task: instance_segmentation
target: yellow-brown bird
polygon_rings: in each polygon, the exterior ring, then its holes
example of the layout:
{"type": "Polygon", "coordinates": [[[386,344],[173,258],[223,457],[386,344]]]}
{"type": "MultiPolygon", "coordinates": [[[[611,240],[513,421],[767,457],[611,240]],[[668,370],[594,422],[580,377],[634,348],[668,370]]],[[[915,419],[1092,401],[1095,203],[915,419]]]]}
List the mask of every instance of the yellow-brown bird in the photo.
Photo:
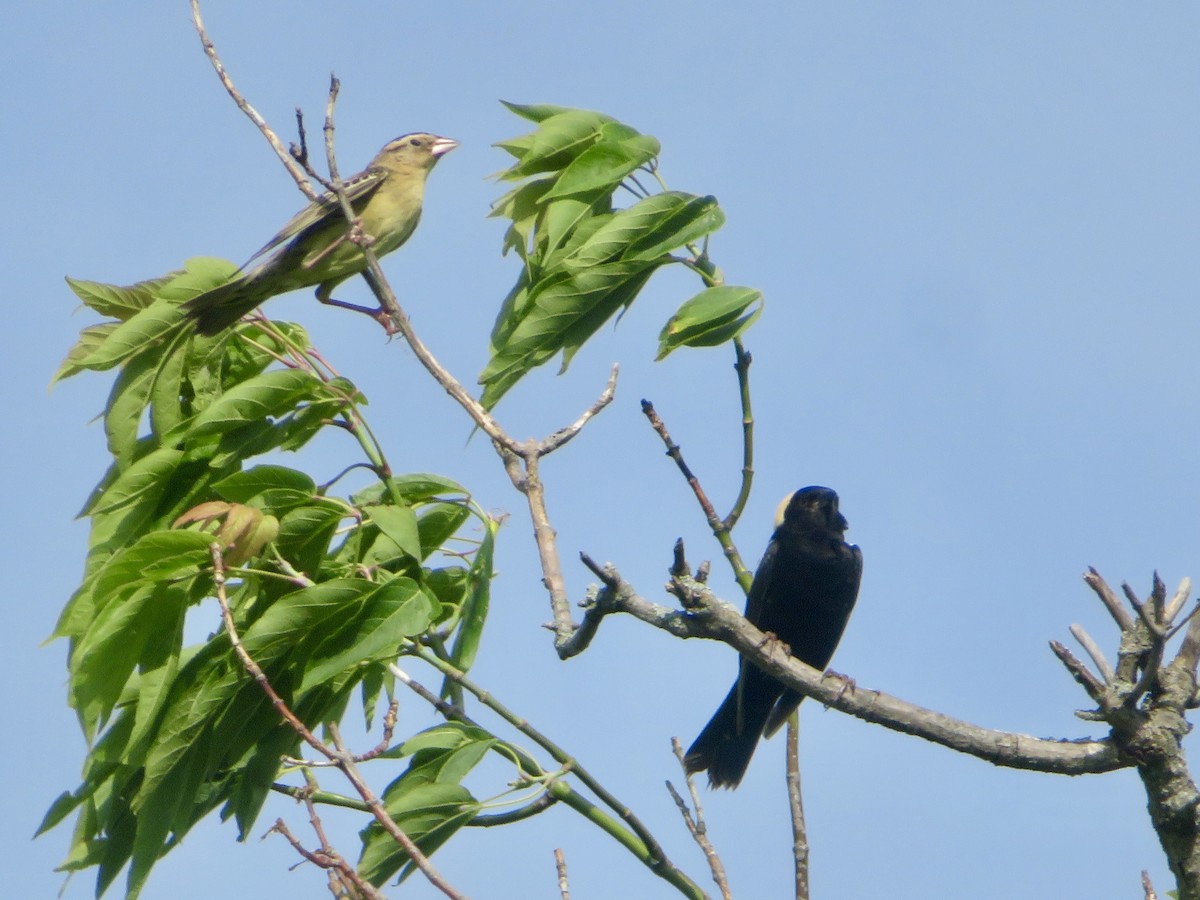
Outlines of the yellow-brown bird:
{"type": "MultiPolygon", "coordinates": [[[[296,215],[227,282],[186,302],[183,307],[199,333],[211,336],[230,326],[270,297],[315,284],[318,301],[370,313],[389,327],[382,312],[335,300],[330,293],[343,281],[368,267],[362,249],[348,237],[349,225],[335,195],[327,191],[296,215]]],[[[378,258],[402,246],[415,231],[421,214],[426,179],[440,157],[459,146],[456,140],[427,133],[410,133],[387,143],[364,171],[344,181],[345,192],[363,232],[373,238],[372,249],[378,258]]]]}

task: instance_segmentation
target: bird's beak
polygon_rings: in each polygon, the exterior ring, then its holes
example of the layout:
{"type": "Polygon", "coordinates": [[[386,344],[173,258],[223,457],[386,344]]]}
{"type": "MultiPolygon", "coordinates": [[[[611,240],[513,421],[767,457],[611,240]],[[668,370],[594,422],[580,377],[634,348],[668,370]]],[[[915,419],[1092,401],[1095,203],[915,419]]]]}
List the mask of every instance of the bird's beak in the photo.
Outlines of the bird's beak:
{"type": "Polygon", "coordinates": [[[439,157],[455,149],[459,144],[456,140],[446,137],[438,137],[434,140],[431,149],[432,156],[439,157]]]}

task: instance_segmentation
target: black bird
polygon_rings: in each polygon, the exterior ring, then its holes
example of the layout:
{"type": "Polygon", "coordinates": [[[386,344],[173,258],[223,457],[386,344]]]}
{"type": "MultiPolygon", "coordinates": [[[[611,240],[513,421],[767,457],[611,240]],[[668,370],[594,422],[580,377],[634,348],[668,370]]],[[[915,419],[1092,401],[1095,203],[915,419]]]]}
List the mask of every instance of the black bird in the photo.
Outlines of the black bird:
{"type": "MultiPolygon", "coordinates": [[[[823,671],[830,661],[854,607],[862,574],[862,555],[860,549],[843,541],[847,523],[838,510],[838,494],[827,487],[811,486],[798,490],[780,504],[773,534],[755,574],[747,600],[745,618],[758,628],[775,636],[790,647],[792,657],[823,671]]],[[[685,764],[689,773],[707,770],[711,787],[738,787],[761,736],[772,736],[804,698],[740,657],[738,677],[725,700],[686,753],[685,764]]]]}

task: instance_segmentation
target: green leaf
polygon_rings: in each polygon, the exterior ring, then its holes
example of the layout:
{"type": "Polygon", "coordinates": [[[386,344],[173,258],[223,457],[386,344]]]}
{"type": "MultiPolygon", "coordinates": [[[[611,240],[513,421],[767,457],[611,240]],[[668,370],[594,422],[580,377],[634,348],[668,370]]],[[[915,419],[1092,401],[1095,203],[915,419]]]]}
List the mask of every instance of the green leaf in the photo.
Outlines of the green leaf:
{"type": "Polygon", "coordinates": [[[388,505],[375,505],[363,508],[363,512],[400,551],[415,560],[420,560],[422,556],[421,540],[416,515],[411,507],[400,507],[388,505]]]}
{"type": "Polygon", "coordinates": [[[385,582],[363,599],[361,612],[355,615],[349,610],[334,640],[323,640],[305,658],[305,671],[296,692],[301,696],[313,687],[370,662],[395,659],[404,639],[418,636],[429,628],[435,613],[434,602],[415,581],[405,577],[396,577],[385,582]]]}
{"type": "Polygon", "coordinates": [[[150,641],[176,642],[181,625],[188,592],[176,585],[144,585],[123,598],[103,608],[83,639],[73,649],[70,666],[71,674],[70,693],[72,703],[90,740],[96,729],[110,714],[150,641]]]}
{"type": "MultiPolygon", "coordinates": [[[[388,813],[405,834],[410,837],[422,852],[427,856],[443,845],[478,813],[481,806],[465,787],[453,784],[423,783],[407,789],[398,789],[386,794],[384,800],[388,813]]],[[[361,832],[362,850],[358,863],[358,871],[375,886],[381,885],[402,868],[408,860],[407,855],[378,823],[373,823],[361,832]]]]}
{"type": "MultiPolygon", "coordinates": [[[[415,504],[445,494],[455,494],[466,496],[470,493],[463,485],[451,479],[431,473],[412,473],[392,477],[388,482],[400,495],[403,500],[411,504],[415,504]]],[[[380,482],[351,495],[351,502],[358,507],[387,502],[391,495],[388,486],[380,482]]]]}
{"type": "Polygon", "coordinates": [[[464,504],[436,503],[421,512],[418,521],[421,550],[420,558],[424,559],[442,547],[470,516],[470,511],[464,504]]]}
{"type": "Polygon", "coordinates": [[[161,338],[173,334],[178,339],[184,336],[182,329],[184,317],[177,303],[171,300],[159,299],[155,303],[138,313],[111,332],[103,343],[79,363],[82,367],[95,370],[106,370],[144,351],[161,338]]]}
{"type": "Polygon", "coordinates": [[[558,249],[566,246],[575,232],[593,217],[605,215],[611,212],[611,189],[602,188],[568,197],[562,197],[544,204],[544,210],[538,223],[535,253],[545,264],[549,264],[551,255],[558,249]]]}
{"type": "Polygon", "coordinates": [[[130,286],[120,286],[65,277],[68,286],[84,304],[101,315],[124,321],[152,304],[162,287],[182,273],[178,270],[159,278],[147,280],[130,286]]]}
{"type": "Polygon", "coordinates": [[[497,347],[479,379],[485,388],[481,399],[485,406],[492,407],[507,390],[529,371],[544,363],[560,350],[564,351],[564,369],[579,346],[619,309],[632,303],[658,264],[651,262],[619,260],[581,270],[540,290],[528,305],[525,316],[509,335],[504,345],[497,347]]]}
{"type": "Polygon", "coordinates": [[[169,486],[170,479],[184,458],[184,452],[169,446],[152,451],[119,473],[113,482],[91,499],[82,514],[94,516],[123,509],[136,505],[142,506],[157,502],[169,486]]]}
{"type": "Polygon", "coordinates": [[[623,254],[624,258],[655,259],[665,253],[671,252],[714,232],[724,224],[725,218],[714,196],[699,196],[678,192],[667,192],[647,199],[645,211],[651,221],[644,223],[644,233],[632,241],[627,251],[623,254]]]}
{"type": "MultiPolygon", "coordinates": [[[[468,575],[468,590],[461,613],[461,623],[457,631],[450,661],[463,672],[468,672],[475,661],[490,606],[490,586],[494,573],[494,541],[500,524],[489,517],[484,523],[485,530],[483,539],[474,556],[468,575]]],[[[447,683],[443,688],[443,697],[449,687],[447,683]]]]}
{"type": "Polygon", "coordinates": [[[645,260],[653,260],[713,231],[723,223],[723,216],[714,197],[700,197],[682,192],[665,192],[644,199],[626,209],[618,211],[581,245],[563,259],[562,265],[570,269],[587,268],[619,258],[645,260]]]}
{"type": "Polygon", "coordinates": [[[276,539],[276,549],[299,571],[313,577],[318,574],[321,564],[340,522],[350,511],[338,504],[327,502],[293,509],[284,514],[280,519],[279,533],[276,539]]]}
{"type": "MultiPolygon", "coordinates": [[[[184,373],[189,353],[176,352],[163,354],[159,360],[158,369],[153,380],[149,399],[151,428],[154,435],[163,436],[181,423],[191,412],[192,406],[185,398],[185,394],[190,392],[190,384],[185,383],[184,373]]],[[[199,342],[193,339],[188,349],[195,349],[199,342]]]]}
{"type": "Polygon", "coordinates": [[[340,628],[348,613],[379,587],[362,579],[336,579],[289,593],[275,602],[243,635],[243,643],[253,659],[265,669],[287,653],[295,643],[308,634],[318,634],[322,631],[335,632],[340,628]]]}
{"type": "Polygon", "coordinates": [[[87,327],[80,332],[79,340],[72,347],[51,380],[51,385],[86,370],[83,361],[91,356],[100,346],[104,344],[120,324],[116,322],[107,322],[87,327]]]}
{"type": "Polygon", "coordinates": [[[534,122],[541,122],[552,116],[570,111],[570,108],[548,104],[534,104],[526,105],[513,103],[505,100],[499,100],[503,105],[515,114],[521,117],[534,122]]]}
{"type": "Polygon", "coordinates": [[[259,423],[290,411],[299,401],[317,396],[325,387],[318,378],[303,369],[282,369],[269,371],[233,387],[195,417],[188,429],[188,436],[222,433],[246,424],[259,423]]]}
{"type": "Polygon", "coordinates": [[[104,422],[108,451],[121,465],[127,465],[132,459],[138,437],[138,433],[155,381],[160,362],[151,354],[140,354],[123,367],[114,382],[106,407],[104,422]]]}
{"type": "Polygon", "coordinates": [[[600,138],[600,126],[613,119],[602,114],[585,110],[571,109],[548,117],[540,122],[539,128],[535,131],[528,148],[518,162],[504,174],[504,178],[513,179],[548,171],[563,169],[576,157],[600,138]]]}
{"type": "Polygon", "coordinates": [[[716,286],[705,290],[685,302],[663,328],[659,337],[659,351],[656,359],[661,360],[680,346],[709,347],[721,345],[744,333],[761,314],[763,303],[762,293],[756,289],[734,286],[716,286]]]}
{"type": "Polygon", "coordinates": [[[287,467],[271,465],[260,465],[233,474],[217,482],[213,486],[217,493],[230,502],[246,504],[255,501],[264,508],[280,512],[312,501],[317,493],[316,483],[307,474],[287,467]]]}
{"type": "Polygon", "coordinates": [[[92,585],[93,602],[101,608],[111,596],[144,584],[152,584],[169,579],[176,579],[195,574],[211,563],[209,547],[213,536],[193,531],[174,530],[153,532],[144,536],[131,546],[114,554],[99,571],[92,585]]]}
{"type": "Polygon", "coordinates": [[[646,148],[628,144],[601,142],[590,146],[576,157],[562,172],[551,191],[545,195],[545,200],[575,195],[597,190],[614,190],[626,176],[652,159],[654,154],[648,153],[646,148]]]}

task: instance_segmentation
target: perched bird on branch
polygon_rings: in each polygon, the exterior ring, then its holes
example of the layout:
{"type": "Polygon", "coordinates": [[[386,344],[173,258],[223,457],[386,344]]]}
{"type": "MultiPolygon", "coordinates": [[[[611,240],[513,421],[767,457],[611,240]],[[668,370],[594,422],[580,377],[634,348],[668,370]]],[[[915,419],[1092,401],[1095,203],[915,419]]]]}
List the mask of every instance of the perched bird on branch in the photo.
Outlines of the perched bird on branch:
{"type": "MultiPolygon", "coordinates": [[[[755,574],[747,601],[745,618],[789,646],[792,657],[823,671],[830,661],[855,604],[862,573],[861,549],[843,541],[847,523],[838,508],[838,495],[828,487],[810,486],[797,491],[779,505],[773,534],[755,574]]],[[[686,753],[685,764],[689,774],[707,770],[711,787],[735,788],[741,782],[760,737],[773,735],[804,698],[740,657],[738,677],[723,703],[686,753]]]]}
{"type": "MultiPolygon", "coordinates": [[[[183,309],[201,334],[213,335],[230,326],[270,297],[315,284],[317,299],[323,303],[355,309],[373,315],[388,327],[381,310],[374,310],[335,300],[330,293],[344,280],[367,269],[367,262],[359,245],[349,237],[350,226],[335,195],[329,191],[312,202],[288,222],[231,280],[186,302],[183,309]]],[[[388,142],[363,172],[343,181],[345,192],[362,232],[372,238],[371,248],[378,258],[402,246],[415,231],[420,217],[426,179],[439,158],[459,145],[452,139],[425,133],[411,133],[388,142]]]]}

